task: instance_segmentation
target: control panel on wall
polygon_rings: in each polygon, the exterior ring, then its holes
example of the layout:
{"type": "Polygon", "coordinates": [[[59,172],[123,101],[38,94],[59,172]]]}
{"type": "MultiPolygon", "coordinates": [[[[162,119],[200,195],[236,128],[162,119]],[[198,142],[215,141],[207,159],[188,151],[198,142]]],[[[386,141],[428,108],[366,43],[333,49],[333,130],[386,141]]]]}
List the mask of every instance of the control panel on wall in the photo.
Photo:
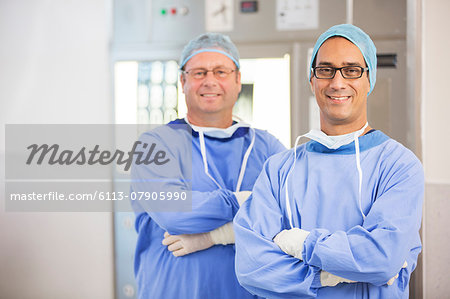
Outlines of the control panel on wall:
{"type": "Polygon", "coordinates": [[[406,9],[406,0],[393,1],[389,0],[361,0],[355,1],[335,0],[205,0],[114,0],[114,45],[132,44],[136,45],[169,44],[181,46],[194,37],[207,31],[223,32],[230,36],[235,43],[248,42],[298,42],[315,40],[322,32],[333,25],[345,23],[347,19],[347,3],[353,3],[353,14],[354,24],[362,28],[369,34],[387,39],[405,37],[406,23],[405,13],[406,9]]]}
{"type": "Polygon", "coordinates": [[[137,44],[135,45],[168,43],[182,45],[194,37],[205,32],[223,32],[227,34],[236,42],[257,42],[290,41],[314,37],[318,35],[321,30],[327,28],[331,25],[345,22],[345,8],[346,0],[276,0],[272,1],[252,0],[153,0],[114,0],[114,45],[137,44]],[[327,10],[321,10],[322,6],[326,6],[327,10]]]}

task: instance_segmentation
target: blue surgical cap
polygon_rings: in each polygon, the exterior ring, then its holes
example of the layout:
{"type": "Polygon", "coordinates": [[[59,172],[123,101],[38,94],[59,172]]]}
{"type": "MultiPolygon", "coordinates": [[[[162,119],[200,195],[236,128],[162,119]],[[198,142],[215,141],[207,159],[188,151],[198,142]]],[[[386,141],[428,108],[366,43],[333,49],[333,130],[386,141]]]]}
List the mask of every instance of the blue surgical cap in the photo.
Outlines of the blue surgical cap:
{"type": "Polygon", "coordinates": [[[234,62],[238,69],[240,68],[239,59],[239,53],[236,47],[228,36],[218,33],[205,33],[191,40],[184,48],[181,55],[180,60],[180,69],[182,69],[189,59],[198,54],[204,52],[215,52],[220,53],[228,57],[234,62]]]}
{"type": "MultiPolygon", "coordinates": [[[[347,39],[357,46],[360,50],[364,58],[369,70],[369,74],[370,90],[368,94],[370,94],[374,88],[376,82],[377,60],[376,52],[376,48],[373,42],[369,36],[363,31],[359,28],[353,25],[349,24],[343,24],[339,25],[336,25],[328,29],[327,31],[320,35],[314,47],[311,59],[310,66],[310,70],[313,66],[313,63],[316,57],[318,51],[322,44],[328,39],[332,37],[338,36],[343,37],[347,39]]],[[[311,73],[310,71],[309,79],[311,79],[311,73]]]]}

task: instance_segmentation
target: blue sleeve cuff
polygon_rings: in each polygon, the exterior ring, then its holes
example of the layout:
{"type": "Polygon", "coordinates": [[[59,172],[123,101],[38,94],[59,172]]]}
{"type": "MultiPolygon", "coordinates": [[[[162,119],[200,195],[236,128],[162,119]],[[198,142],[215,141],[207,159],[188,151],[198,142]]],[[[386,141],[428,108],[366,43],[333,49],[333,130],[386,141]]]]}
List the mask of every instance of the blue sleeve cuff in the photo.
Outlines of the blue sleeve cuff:
{"type": "Polygon", "coordinates": [[[324,229],[313,229],[305,240],[304,245],[303,254],[302,252],[302,257],[305,262],[311,266],[314,266],[319,268],[322,269],[322,262],[319,256],[317,256],[315,248],[317,242],[325,238],[330,234],[328,230],[324,229]]]}
{"type": "Polygon", "coordinates": [[[322,286],[321,282],[320,277],[321,270],[318,268],[314,268],[318,271],[315,272],[313,280],[311,286],[313,288],[321,288],[322,286]]]}

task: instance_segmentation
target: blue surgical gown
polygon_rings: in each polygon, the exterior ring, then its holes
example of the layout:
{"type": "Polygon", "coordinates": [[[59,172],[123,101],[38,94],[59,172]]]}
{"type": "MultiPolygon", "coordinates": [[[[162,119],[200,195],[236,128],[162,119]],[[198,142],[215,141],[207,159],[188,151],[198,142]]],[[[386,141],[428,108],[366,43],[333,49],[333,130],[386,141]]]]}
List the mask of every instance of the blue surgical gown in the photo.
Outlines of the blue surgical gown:
{"type": "Polygon", "coordinates": [[[241,207],[234,220],[236,247],[236,271],[239,282],[252,293],[269,298],[408,298],[408,285],[411,273],[416,266],[418,254],[421,250],[420,231],[424,185],[424,176],[421,164],[412,152],[380,131],[373,131],[359,138],[362,181],[361,208],[366,216],[364,220],[359,207],[359,177],[356,165],[354,142],[332,151],[313,140],[298,147],[296,164],[288,178],[288,191],[294,226],[311,232],[305,241],[301,260],[286,254],[273,242],[273,238],[284,229],[290,229],[286,208],[286,177],[292,167],[294,159],[293,149],[276,155],[268,160],[255,184],[251,198],[241,207]],[[322,287],[320,281],[321,269],[359,283],[341,283],[334,287],[322,287]],[[386,285],[387,281],[399,272],[399,276],[391,286],[386,285]],[[402,269],[405,260],[409,266],[402,269]]]}
{"type": "MultiPolygon", "coordinates": [[[[174,184],[182,184],[186,178],[192,178],[192,212],[153,212],[141,202],[139,207],[135,206],[138,237],[135,255],[135,274],[138,287],[138,298],[200,298],[256,298],[237,283],[234,264],[235,252],[234,245],[219,245],[181,257],[176,257],[161,243],[165,230],[172,234],[188,234],[208,232],[231,221],[240,207],[233,193],[236,187],[243,157],[251,142],[251,129],[242,126],[229,138],[212,138],[205,135],[205,142],[209,172],[223,188],[219,188],[205,173],[200,148],[198,133],[164,126],[164,128],[143,134],[140,139],[142,142],[162,144],[178,139],[189,140],[189,146],[192,146],[192,161],[187,161],[186,149],[170,147],[170,157],[181,164],[192,163],[192,168],[180,166],[178,173],[172,173],[169,179],[174,184]]],[[[256,129],[254,146],[250,154],[240,191],[252,190],[255,181],[268,157],[286,149],[283,145],[268,132],[256,129]]],[[[140,165],[132,168],[132,176],[134,180],[155,176],[150,166],[140,165]]],[[[145,183],[132,182],[132,192],[152,191],[146,189],[145,183]]],[[[185,124],[184,120],[176,120],[170,124],[185,124]]]]}

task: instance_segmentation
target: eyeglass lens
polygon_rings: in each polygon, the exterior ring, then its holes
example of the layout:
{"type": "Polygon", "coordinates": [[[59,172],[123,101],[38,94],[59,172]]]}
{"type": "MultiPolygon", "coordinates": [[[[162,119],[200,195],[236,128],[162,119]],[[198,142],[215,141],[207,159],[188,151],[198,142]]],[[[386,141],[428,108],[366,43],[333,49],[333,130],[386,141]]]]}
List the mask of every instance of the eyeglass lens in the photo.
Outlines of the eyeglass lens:
{"type": "Polygon", "coordinates": [[[208,72],[212,72],[214,76],[218,79],[223,79],[225,78],[230,74],[235,71],[235,70],[224,68],[217,68],[212,70],[200,69],[194,69],[184,72],[186,73],[195,79],[201,79],[205,78],[208,72]]]}
{"type": "Polygon", "coordinates": [[[340,71],[342,76],[347,79],[353,79],[360,78],[362,75],[365,69],[361,67],[357,66],[348,66],[346,67],[337,68],[329,67],[318,67],[314,68],[314,72],[316,77],[320,79],[330,79],[334,78],[336,71],[339,70],[340,71]]]}

